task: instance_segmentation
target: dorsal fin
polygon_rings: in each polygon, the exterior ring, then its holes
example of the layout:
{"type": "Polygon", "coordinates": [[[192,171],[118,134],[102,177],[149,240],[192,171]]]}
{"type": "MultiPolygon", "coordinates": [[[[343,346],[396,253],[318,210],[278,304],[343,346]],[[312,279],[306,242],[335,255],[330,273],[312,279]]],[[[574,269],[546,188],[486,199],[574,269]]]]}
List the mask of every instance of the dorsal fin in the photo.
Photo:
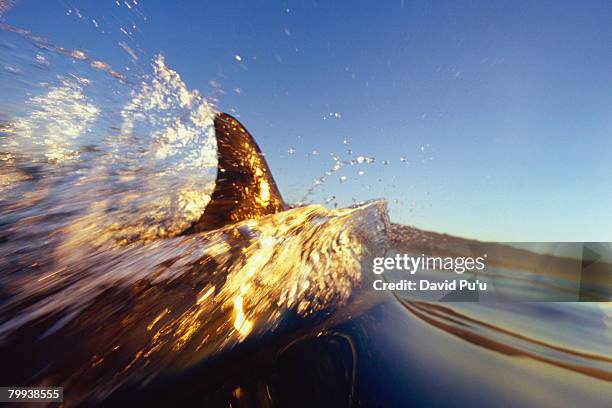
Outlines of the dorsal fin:
{"type": "Polygon", "coordinates": [[[210,230],[244,220],[257,218],[287,209],[266,162],[254,139],[240,122],[230,115],[225,113],[217,113],[214,122],[217,144],[218,168],[215,188],[210,201],[201,217],[186,233],[192,233],[210,230]]]}

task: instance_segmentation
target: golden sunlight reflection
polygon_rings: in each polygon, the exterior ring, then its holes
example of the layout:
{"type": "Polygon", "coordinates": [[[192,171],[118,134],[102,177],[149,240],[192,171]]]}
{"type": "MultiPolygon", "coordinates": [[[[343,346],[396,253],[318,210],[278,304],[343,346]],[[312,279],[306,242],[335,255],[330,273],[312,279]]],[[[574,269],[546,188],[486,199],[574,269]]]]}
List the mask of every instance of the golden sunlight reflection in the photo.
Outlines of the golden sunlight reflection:
{"type": "MultiPolygon", "coordinates": [[[[257,219],[248,220],[213,231],[149,242],[144,241],[120,246],[90,247],[85,255],[82,240],[65,240],[52,255],[53,259],[38,269],[7,282],[7,289],[16,294],[5,307],[18,311],[0,323],[0,339],[8,338],[19,329],[44,316],[53,320],[52,330],[37,337],[38,346],[66,326],[71,333],[96,331],[97,335],[79,340],[71,352],[85,365],[71,370],[93,376],[114,375],[98,382],[102,388],[96,392],[109,392],[115,384],[152,375],[175,365],[187,366],[229,349],[252,337],[272,332],[290,316],[305,318],[326,310],[334,310],[348,303],[353,294],[362,284],[362,266],[379,242],[385,241],[388,220],[384,202],[376,202],[356,208],[330,211],[318,205],[292,209],[257,219]],[[110,365],[119,367],[117,371],[107,370],[110,365]]],[[[80,232],[85,236],[106,239],[95,230],[96,222],[91,220],[92,229],[80,232]]],[[[79,382],[70,382],[67,377],[63,384],[67,387],[79,388],[79,382]]],[[[77,231],[66,230],[68,238],[77,231]]]]}

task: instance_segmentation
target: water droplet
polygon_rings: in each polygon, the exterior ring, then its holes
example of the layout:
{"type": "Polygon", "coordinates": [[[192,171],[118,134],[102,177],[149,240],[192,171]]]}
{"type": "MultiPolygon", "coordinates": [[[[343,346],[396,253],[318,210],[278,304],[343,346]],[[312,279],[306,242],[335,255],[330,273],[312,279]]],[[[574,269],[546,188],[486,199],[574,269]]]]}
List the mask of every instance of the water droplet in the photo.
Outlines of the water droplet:
{"type": "Polygon", "coordinates": [[[236,54],[234,57],[236,61],[240,62],[242,61],[242,57],[240,55],[236,54]]]}
{"type": "Polygon", "coordinates": [[[13,67],[15,66],[5,65],[4,68],[7,72],[14,74],[16,74],[20,73],[20,72],[19,68],[13,67]]]}
{"type": "Polygon", "coordinates": [[[340,182],[342,183],[346,181],[347,179],[347,177],[345,176],[341,176],[339,179],[340,182]]]}
{"type": "Polygon", "coordinates": [[[287,151],[289,153],[287,154],[293,155],[297,152],[296,151],[293,147],[289,147],[287,151]]]}
{"type": "Polygon", "coordinates": [[[362,170],[361,170],[358,172],[359,176],[362,176],[366,173],[362,170]]]}
{"type": "Polygon", "coordinates": [[[405,156],[401,156],[400,159],[401,162],[407,162],[407,158],[405,156]]]}
{"type": "Polygon", "coordinates": [[[317,156],[315,155],[319,155],[320,154],[318,150],[316,150],[316,149],[312,151],[311,154],[317,156]]]}
{"type": "Polygon", "coordinates": [[[358,156],[357,158],[357,162],[361,164],[365,162],[366,159],[362,156],[358,156]]]}

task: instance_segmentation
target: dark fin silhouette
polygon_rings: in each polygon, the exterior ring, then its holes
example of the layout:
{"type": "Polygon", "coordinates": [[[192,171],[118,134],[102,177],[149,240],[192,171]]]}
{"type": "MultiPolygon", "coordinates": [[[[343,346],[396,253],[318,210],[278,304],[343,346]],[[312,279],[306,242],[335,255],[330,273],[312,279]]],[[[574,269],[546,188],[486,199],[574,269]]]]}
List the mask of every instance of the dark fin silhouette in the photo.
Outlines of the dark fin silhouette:
{"type": "Polygon", "coordinates": [[[201,217],[186,233],[193,233],[215,229],[247,219],[254,219],[279,212],[288,208],[283,200],[261,151],[253,138],[241,123],[229,114],[223,113],[217,113],[214,122],[217,144],[218,168],[215,188],[210,201],[201,217]]]}

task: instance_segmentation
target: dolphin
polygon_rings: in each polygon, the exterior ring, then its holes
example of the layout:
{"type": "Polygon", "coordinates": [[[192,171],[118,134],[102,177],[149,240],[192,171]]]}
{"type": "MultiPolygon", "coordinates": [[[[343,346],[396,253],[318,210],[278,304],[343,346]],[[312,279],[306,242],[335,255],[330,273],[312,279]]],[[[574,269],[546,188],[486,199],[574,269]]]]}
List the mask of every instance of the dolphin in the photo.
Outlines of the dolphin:
{"type": "MultiPolygon", "coordinates": [[[[64,402],[67,406],[98,404],[104,401],[139,399],[150,385],[199,372],[225,355],[269,343],[281,348],[300,337],[324,328],[327,322],[347,317],[336,312],[353,302],[361,285],[362,267],[384,237],[387,222],[384,203],[378,202],[356,208],[329,211],[320,206],[290,207],[283,199],[263,155],[252,136],[238,120],[222,112],[213,117],[218,164],[214,191],[200,218],[175,236],[151,238],[132,221],[130,236],[111,228],[115,223],[99,223],[98,218],[68,212],[33,217],[24,203],[18,208],[22,218],[12,219],[11,202],[3,208],[5,219],[0,250],[3,255],[0,292],[0,359],[13,369],[0,372],[0,384],[18,384],[22,386],[56,385],[64,387],[64,402]],[[47,247],[32,242],[45,242],[46,237],[53,237],[47,247]],[[55,235],[51,226],[59,227],[62,232],[55,235]],[[97,228],[87,233],[92,224],[97,228]]],[[[66,198],[75,184],[64,178],[54,185],[66,189],[66,198]]],[[[44,194],[41,199],[54,199],[53,195],[44,194]]],[[[33,208],[46,209],[37,202],[33,208]]]]}
{"type": "Polygon", "coordinates": [[[217,145],[218,170],[214,189],[211,199],[200,219],[184,233],[194,233],[216,229],[226,225],[249,219],[254,219],[290,208],[284,201],[274,180],[265,158],[254,139],[246,129],[237,119],[226,113],[217,113],[214,120],[214,126],[217,145]]]}

